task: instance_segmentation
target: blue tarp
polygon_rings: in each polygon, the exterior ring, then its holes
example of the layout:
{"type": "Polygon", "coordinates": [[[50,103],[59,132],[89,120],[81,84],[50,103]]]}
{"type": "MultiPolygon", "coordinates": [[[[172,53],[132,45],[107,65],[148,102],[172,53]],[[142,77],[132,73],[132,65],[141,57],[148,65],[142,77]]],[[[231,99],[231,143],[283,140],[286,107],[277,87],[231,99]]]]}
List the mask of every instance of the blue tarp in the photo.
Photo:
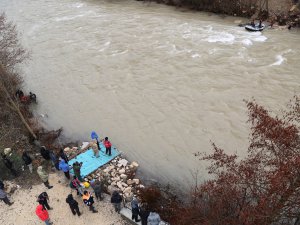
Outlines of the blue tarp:
{"type": "MultiPolygon", "coordinates": [[[[111,152],[111,156],[106,155],[105,152],[105,148],[101,142],[100,145],[101,149],[99,153],[100,157],[99,158],[95,158],[93,150],[91,148],[87,150],[87,151],[76,156],[76,157],[69,161],[68,165],[72,166],[74,162],[79,161],[77,162],[82,162],[83,164],[81,168],[81,176],[83,177],[88,175],[96,170],[113,159],[120,154],[118,150],[114,147],[112,145],[111,152]]],[[[73,174],[73,170],[71,170],[72,175],[73,174]]]]}

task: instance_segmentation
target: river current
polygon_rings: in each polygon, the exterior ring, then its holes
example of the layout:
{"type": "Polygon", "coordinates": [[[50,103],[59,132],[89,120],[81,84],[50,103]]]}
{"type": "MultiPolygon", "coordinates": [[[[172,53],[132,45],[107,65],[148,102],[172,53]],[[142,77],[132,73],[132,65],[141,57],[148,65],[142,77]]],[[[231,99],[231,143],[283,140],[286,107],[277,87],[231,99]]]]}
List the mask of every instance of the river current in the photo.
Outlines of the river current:
{"type": "Polygon", "coordinates": [[[50,129],[63,127],[65,136],[75,140],[89,140],[91,130],[96,130],[101,137],[108,136],[114,145],[124,152],[130,160],[137,160],[148,178],[152,178],[187,189],[193,182],[192,174],[198,170],[199,180],[207,179],[205,164],[194,157],[195,152],[212,152],[211,141],[229,152],[245,156],[248,144],[249,126],[247,122],[247,110],[243,99],[249,100],[253,97],[260,103],[276,113],[283,108],[293,95],[299,93],[300,72],[300,59],[299,31],[264,30],[264,32],[250,33],[233,22],[239,18],[225,18],[207,13],[195,12],[157,4],[125,0],[86,0],[0,0],[0,11],[5,11],[9,20],[13,20],[22,34],[22,43],[31,53],[31,61],[24,66],[26,88],[35,92],[38,98],[37,112],[48,116],[41,118],[50,129]]]}

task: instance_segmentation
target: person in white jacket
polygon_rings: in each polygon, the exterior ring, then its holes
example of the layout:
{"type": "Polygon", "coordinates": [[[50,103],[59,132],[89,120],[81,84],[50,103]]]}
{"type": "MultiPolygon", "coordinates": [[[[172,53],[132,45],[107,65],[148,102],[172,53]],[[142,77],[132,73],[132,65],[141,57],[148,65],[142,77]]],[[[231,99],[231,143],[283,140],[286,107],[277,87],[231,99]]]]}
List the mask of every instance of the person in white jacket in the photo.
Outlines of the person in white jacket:
{"type": "Polygon", "coordinates": [[[150,212],[150,213],[147,220],[148,224],[149,225],[159,225],[159,224],[161,221],[159,214],[158,214],[154,212],[150,212]]]}

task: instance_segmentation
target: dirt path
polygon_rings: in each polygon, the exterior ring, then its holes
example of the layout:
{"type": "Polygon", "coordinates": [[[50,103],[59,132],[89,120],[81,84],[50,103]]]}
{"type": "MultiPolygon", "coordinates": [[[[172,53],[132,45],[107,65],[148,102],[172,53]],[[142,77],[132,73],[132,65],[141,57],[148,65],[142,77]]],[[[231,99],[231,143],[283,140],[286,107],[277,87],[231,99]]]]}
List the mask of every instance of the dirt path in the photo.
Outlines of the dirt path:
{"type": "Polygon", "coordinates": [[[126,225],[119,214],[115,213],[110,201],[110,196],[106,195],[104,200],[100,202],[96,200],[95,207],[98,211],[98,213],[92,213],[88,211],[88,207],[84,205],[80,197],[76,196],[76,191],[70,189],[68,184],[62,174],[52,174],[51,173],[49,183],[55,186],[49,190],[42,184],[33,186],[31,189],[19,189],[12,195],[11,200],[15,203],[10,207],[6,206],[1,200],[0,205],[0,224],[13,225],[29,225],[44,224],[35,214],[35,209],[37,205],[36,199],[38,195],[44,191],[48,193],[50,200],[49,205],[54,209],[49,211],[50,218],[54,225],[73,225],[77,224],[84,225],[126,225]],[[77,201],[78,201],[80,210],[82,213],[81,217],[73,216],[68,205],[65,201],[66,197],[71,192],[77,201]]]}

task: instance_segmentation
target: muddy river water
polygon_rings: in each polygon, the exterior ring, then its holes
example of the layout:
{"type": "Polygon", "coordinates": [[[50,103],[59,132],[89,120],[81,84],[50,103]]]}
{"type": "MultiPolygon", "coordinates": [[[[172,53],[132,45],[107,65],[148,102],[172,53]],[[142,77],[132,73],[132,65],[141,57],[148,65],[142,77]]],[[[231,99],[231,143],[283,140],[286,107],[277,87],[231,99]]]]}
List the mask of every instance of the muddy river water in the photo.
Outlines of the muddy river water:
{"type": "Polygon", "coordinates": [[[242,156],[246,154],[249,130],[246,107],[242,100],[254,97],[257,101],[275,112],[282,108],[294,94],[299,93],[300,72],[300,33],[296,31],[267,30],[262,33],[250,33],[239,27],[234,22],[238,18],[224,18],[206,13],[194,12],[153,3],[147,4],[135,1],[123,0],[0,0],[0,11],[5,11],[9,19],[14,21],[22,35],[22,42],[31,53],[31,61],[23,67],[27,88],[37,93],[39,103],[37,110],[39,114],[48,114],[42,120],[51,128],[64,127],[65,136],[75,140],[88,140],[92,130],[97,131],[100,136],[108,136],[114,144],[132,160],[137,160],[148,177],[187,187],[193,182],[192,173],[199,170],[199,179],[203,180],[207,177],[204,164],[193,156],[194,152],[211,152],[211,141],[229,152],[236,152],[242,156]]]}

